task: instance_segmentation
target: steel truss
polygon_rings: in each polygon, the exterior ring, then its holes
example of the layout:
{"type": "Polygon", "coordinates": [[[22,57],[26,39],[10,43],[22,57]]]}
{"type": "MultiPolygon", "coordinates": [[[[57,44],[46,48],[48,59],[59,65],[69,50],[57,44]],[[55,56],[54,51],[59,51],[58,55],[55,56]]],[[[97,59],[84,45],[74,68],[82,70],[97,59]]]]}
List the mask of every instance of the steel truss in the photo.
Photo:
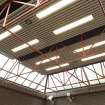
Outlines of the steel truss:
{"type": "Polygon", "coordinates": [[[17,60],[12,60],[1,55],[2,57],[1,59],[5,60],[5,61],[0,69],[0,77],[4,78],[5,79],[19,84],[33,89],[34,90],[40,91],[44,93],[45,95],[48,92],[56,92],[56,91],[69,89],[78,88],[78,87],[81,88],[85,86],[85,87],[90,88],[92,84],[93,85],[100,84],[105,82],[105,62],[94,64],[87,66],[71,70],[55,74],[49,75],[42,75],[39,73],[35,72],[30,69],[29,69],[21,64],[22,63],[17,60]],[[9,68],[8,66],[9,64],[9,68]]]}
{"type": "Polygon", "coordinates": [[[9,25],[18,20],[18,21],[22,19],[24,19],[25,15],[29,15],[28,16],[36,9],[42,5],[52,0],[37,0],[37,1],[32,3],[30,2],[26,3],[28,2],[23,2],[19,0],[7,0],[7,1],[3,6],[3,8],[1,5],[0,11],[1,9],[0,13],[0,17],[4,12],[5,11],[6,11],[5,16],[1,23],[0,24],[1,25],[4,27],[9,25]],[[13,19],[11,21],[9,18],[9,12],[12,5],[12,3],[21,4],[21,5],[28,6],[28,8],[25,8],[23,12],[23,13],[20,14],[13,19]]]}

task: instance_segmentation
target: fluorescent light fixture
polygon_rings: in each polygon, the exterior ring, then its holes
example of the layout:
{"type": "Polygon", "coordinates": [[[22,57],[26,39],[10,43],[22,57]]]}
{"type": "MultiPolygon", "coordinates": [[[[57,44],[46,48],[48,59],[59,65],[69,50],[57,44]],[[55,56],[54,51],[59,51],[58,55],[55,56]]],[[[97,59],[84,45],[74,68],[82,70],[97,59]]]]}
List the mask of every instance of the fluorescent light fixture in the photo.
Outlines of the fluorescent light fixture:
{"type": "Polygon", "coordinates": [[[42,19],[52,14],[65,7],[75,2],[76,1],[78,0],[59,0],[59,1],[55,3],[47,8],[46,8],[43,10],[38,12],[36,15],[39,19],[42,19]]]}
{"type": "Polygon", "coordinates": [[[69,66],[69,63],[64,63],[66,64],[61,64],[60,67],[64,67],[69,66]]]}
{"type": "Polygon", "coordinates": [[[92,45],[92,44],[84,47],[82,48],[77,49],[73,51],[73,53],[77,53],[85,51],[91,49],[89,48],[93,48],[101,46],[105,44],[105,40],[103,41],[101,41],[96,43],[92,45]]]}
{"type": "Polygon", "coordinates": [[[55,69],[59,69],[60,67],[59,66],[56,66],[48,68],[47,67],[46,71],[50,71],[55,69]]]}
{"type": "Polygon", "coordinates": [[[85,46],[85,47],[74,50],[73,53],[83,52],[84,51],[88,50],[93,46],[91,45],[87,45],[89,46],[85,46]]]}
{"type": "Polygon", "coordinates": [[[93,48],[96,47],[101,46],[105,44],[105,39],[104,41],[100,41],[100,42],[94,44],[93,47],[93,48]]]}
{"type": "Polygon", "coordinates": [[[91,21],[94,19],[92,15],[87,15],[89,16],[86,16],[74,22],[68,24],[64,26],[53,31],[54,34],[57,35],[58,35],[72,29],[82,25],[91,21]]]}
{"type": "Polygon", "coordinates": [[[99,54],[91,56],[81,59],[81,61],[86,61],[94,59],[105,56],[105,53],[100,53],[102,54],[99,54]]]}
{"type": "MultiPolygon", "coordinates": [[[[3,40],[8,37],[11,36],[11,33],[7,31],[6,31],[0,34],[0,41],[3,40]]],[[[13,33],[15,33],[22,29],[22,26],[18,25],[15,26],[8,30],[11,31],[13,33]]]]}
{"type": "Polygon", "coordinates": [[[17,52],[24,49],[30,47],[27,45],[29,44],[31,46],[36,44],[40,42],[39,41],[38,39],[34,39],[34,40],[28,42],[17,47],[12,49],[13,52],[17,52]],[[28,44],[27,44],[27,43],[28,43],[28,44]]]}
{"type": "Polygon", "coordinates": [[[40,61],[39,61],[34,64],[38,65],[43,64],[48,62],[53,61],[60,58],[60,56],[53,56],[55,57],[51,57],[51,58],[40,61]]]}
{"type": "Polygon", "coordinates": [[[69,63],[65,63],[63,64],[62,64],[58,66],[54,66],[46,69],[46,71],[49,71],[57,69],[64,67],[69,66],[69,63]]]}

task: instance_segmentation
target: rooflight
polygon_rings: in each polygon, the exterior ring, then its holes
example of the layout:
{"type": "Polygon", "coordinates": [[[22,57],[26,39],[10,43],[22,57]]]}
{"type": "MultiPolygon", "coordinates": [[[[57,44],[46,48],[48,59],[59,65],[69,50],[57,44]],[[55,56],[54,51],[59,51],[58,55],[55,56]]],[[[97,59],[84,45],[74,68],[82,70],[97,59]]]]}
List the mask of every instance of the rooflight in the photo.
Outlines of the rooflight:
{"type": "Polygon", "coordinates": [[[84,47],[82,48],[77,49],[72,52],[75,53],[76,53],[85,51],[91,49],[89,48],[93,48],[101,46],[105,44],[105,40],[103,41],[101,41],[96,43],[92,45],[92,44],[84,47]]]}
{"type": "Polygon", "coordinates": [[[46,69],[46,71],[49,71],[57,69],[64,67],[69,66],[69,63],[65,63],[63,64],[62,64],[58,66],[54,66],[46,69]]]}
{"type": "MultiPolygon", "coordinates": [[[[7,31],[6,31],[0,34],[0,41],[12,35],[11,34],[11,33],[7,31]]],[[[22,26],[18,25],[15,26],[8,30],[11,31],[13,33],[15,33],[22,29],[22,26]]]]}
{"type": "Polygon", "coordinates": [[[53,61],[60,58],[60,56],[53,56],[55,57],[51,57],[51,58],[40,61],[36,62],[36,66],[37,65],[43,64],[48,62],[53,61]]]}
{"type": "Polygon", "coordinates": [[[64,26],[53,31],[54,34],[57,35],[58,35],[72,29],[82,25],[91,21],[94,19],[92,15],[87,15],[89,16],[86,16],[74,22],[68,24],[64,26]]]}
{"type": "Polygon", "coordinates": [[[33,45],[37,44],[38,42],[39,44],[39,40],[38,39],[34,39],[34,40],[28,42],[17,47],[12,49],[13,52],[17,52],[26,48],[30,46],[27,45],[27,43],[32,46],[33,45]]]}
{"type": "Polygon", "coordinates": [[[81,61],[86,61],[90,60],[101,57],[105,56],[105,53],[100,53],[102,54],[99,54],[92,56],[81,59],[81,61]]]}
{"type": "Polygon", "coordinates": [[[39,19],[42,19],[54,13],[55,12],[56,12],[61,9],[75,2],[76,1],[78,0],[61,0],[52,5],[47,8],[46,8],[43,10],[38,12],[36,15],[39,19]]]}

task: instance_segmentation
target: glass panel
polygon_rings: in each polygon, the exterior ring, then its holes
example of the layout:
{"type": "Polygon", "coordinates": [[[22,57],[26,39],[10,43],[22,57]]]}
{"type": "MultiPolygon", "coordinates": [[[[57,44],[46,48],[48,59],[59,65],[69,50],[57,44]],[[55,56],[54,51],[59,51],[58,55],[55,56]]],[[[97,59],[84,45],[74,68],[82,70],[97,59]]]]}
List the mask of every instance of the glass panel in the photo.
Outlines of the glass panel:
{"type": "Polygon", "coordinates": [[[24,80],[26,81],[22,84],[25,86],[29,86],[31,82],[27,80],[24,80]]]}
{"type": "Polygon", "coordinates": [[[32,72],[28,77],[27,79],[31,81],[33,81],[33,80],[36,76],[38,73],[34,72],[32,72]]]}
{"type": "Polygon", "coordinates": [[[48,89],[46,89],[46,92],[52,92],[52,90],[48,89]]]}
{"type": "Polygon", "coordinates": [[[15,82],[15,81],[17,77],[15,77],[7,79],[11,81],[14,82],[15,82]]]}
{"type": "Polygon", "coordinates": [[[0,77],[4,78],[7,73],[7,72],[2,70],[1,72],[0,70],[0,77]]]}
{"type": "Polygon", "coordinates": [[[35,88],[37,85],[38,84],[32,83],[30,86],[30,88],[35,89],[35,88]]]}
{"type": "Polygon", "coordinates": [[[8,58],[1,54],[0,55],[0,67],[1,69],[4,64],[8,59],[8,58]]]}
{"type": "Polygon", "coordinates": [[[92,85],[99,84],[99,81],[97,80],[92,80],[94,81],[90,81],[91,86],[92,85]]]}
{"type": "Polygon", "coordinates": [[[21,84],[23,83],[25,79],[24,79],[20,77],[18,77],[16,81],[16,83],[21,84]]]}
{"type": "Polygon", "coordinates": [[[100,79],[100,81],[99,79],[100,83],[105,83],[105,79],[100,79]]]}
{"type": "Polygon", "coordinates": [[[42,75],[38,75],[35,80],[36,83],[39,83],[44,76],[42,75]]]}
{"type": "Polygon", "coordinates": [[[102,78],[100,77],[103,76],[102,71],[102,69],[100,63],[96,64],[94,64],[95,71],[99,74],[98,76],[97,74],[98,78],[102,78]],[[101,76],[99,76],[100,74],[101,76]]]}
{"type": "Polygon", "coordinates": [[[86,68],[85,67],[85,71],[89,80],[92,80],[97,79],[96,74],[92,71],[86,68]]]}
{"type": "Polygon", "coordinates": [[[33,71],[31,69],[27,68],[25,68],[23,72],[22,73],[22,74],[27,73],[33,71]]]}
{"type": "Polygon", "coordinates": [[[3,69],[6,69],[4,70],[9,71],[15,62],[17,60],[12,60],[10,59],[6,64],[3,69]]]}
{"type": "Polygon", "coordinates": [[[74,84],[72,85],[73,87],[74,88],[80,87],[80,84],[74,84]]]}

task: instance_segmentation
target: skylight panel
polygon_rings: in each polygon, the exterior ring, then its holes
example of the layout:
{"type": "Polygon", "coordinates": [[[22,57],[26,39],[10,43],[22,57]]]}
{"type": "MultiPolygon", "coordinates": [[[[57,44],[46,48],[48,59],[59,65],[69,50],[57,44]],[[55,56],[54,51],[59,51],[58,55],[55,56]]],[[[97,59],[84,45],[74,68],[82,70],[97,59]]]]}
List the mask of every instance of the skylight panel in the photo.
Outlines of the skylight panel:
{"type": "Polygon", "coordinates": [[[43,9],[43,10],[38,12],[36,15],[39,19],[42,19],[54,13],[67,6],[77,1],[78,0],[59,0],[59,1],[55,3],[47,8],[43,9]]]}
{"type": "Polygon", "coordinates": [[[90,81],[91,86],[92,85],[99,84],[99,81],[97,80],[92,80],[94,81],[90,81]]]}
{"type": "Polygon", "coordinates": [[[32,83],[30,86],[30,88],[35,89],[35,88],[37,85],[38,84],[32,83]]]}
{"type": "Polygon", "coordinates": [[[88,80],[96,80],[97,78],[97,77],[96,73],[92,71],[85,67],[84,69],[88,78],[88,80]]]}
{"type": "Polygon", "coordinates": [[[39,41],[38,39],[34,39],[34,40],[28,42],[17,47],[12,49],[12,51],[16,53],[17,52],[29,47],[28,45],[29,44],[31,46],[36,44],[40,42],[39,41]],[[28,43],[28,44],[27,44],[27,43],[28,43]]]}
{"type": "Polygon", "coordinates": [[[105,83],[105,79],[99,79],[100,83],[105,83]]]}
{"type": "Polygon", "coordinates": [[[19,84],[21,84],[26,80],[20,77],[18,77],[15,82],[19,84]]]}
{"type": "Polygon", "coordinates": [[[27,80],[25,80],[25,83],[24,81],[23,85],[28,87],[29,86],[31,82],[27,80]]]}
{"type": "Polygon", "coordinates": [[[33,81],[35,78],[36,77],[39,75],[37,72],[34,72],[30,73],[30,74],[27,78],[28,80],[33,81]]]}
{"type": "Polygon", "coordinates": [[[21,74],[22,74],[26,73],[24,74],[31,72],[32,70],[27,67],[27,68],[24,69],[24,72],[23,70],[21,74]]]}
{"type": "Polygon", "coordinates": [[[4,78],[7,73],[7,72],[3,70],[1,71],[0,72],[0,77],[4,78]]]}
{"type": "Polygon", "coordinates": [[[96,55],[91,56],[81,59],[81,61],[86,61],[94,59],[105,56],[105,53],[101,53],[96,55]]]}
{"type": "Polygon", "coordinates": [[[77,53],[82,52],[88,50],[92,48],[98,47],[104,45],[105,45],[105,40],[103,41],[101,41],[96,43],[92,45],[92,44],[78,49],[74,50],[73,53],[77,53]]]}
{"type": "Polygon", "coordinates": [[[60,56],[53,56],[55,57],[51,57],[51,58],[40,61],[39,61],[34,64],[38,65],[50,62],[51,61],[52,61],[56,60],[60,58],[60,56]]]}
{"type": "Polygon", "coordinates": [[[15,81],[17,77],[12,77],[14,78],[10,78],[7,80],[14,82],[15,82],[15,81]]]}
{"type": "Polygon", "coordinates": [[[0,41],[1,41],[10,36],[11,36],[11,33],[9,32],[15,33],[21,30],[22,28],[22,26],[18,25],[15,26],[8,30],[11,32],[6,31],[0,34],[0,41]]]}
{"type": "Polygon", "coordinates": [[[58,66],[54,66],[46,69],[46,71],[49,71],[57,69],[64,67],[69,66],[69,63],[65,63],[63,64],[62,64],[58,66]]]}
{"type": "Polygon", "coordinates": [[[72,88],[76,88],[80,87],[80,84],[79,83],[71,85],[74,87],[72,88]]]}
{"type": "Polygon", "coordinates": [[[52,32],[56,35],[57,35],[61,34],[67,31],[80,26],[93,20],[94,19],[92,15],[87,15],[89,16],[86,16],[74,22],[68,24],[57,29],[52,32]]]}
{"type": "Polygon", "coordinates": [[[8,59],[7,57],[1,54],[0,55],[0,68],[2,68],[5,63],[8,59]]]}

